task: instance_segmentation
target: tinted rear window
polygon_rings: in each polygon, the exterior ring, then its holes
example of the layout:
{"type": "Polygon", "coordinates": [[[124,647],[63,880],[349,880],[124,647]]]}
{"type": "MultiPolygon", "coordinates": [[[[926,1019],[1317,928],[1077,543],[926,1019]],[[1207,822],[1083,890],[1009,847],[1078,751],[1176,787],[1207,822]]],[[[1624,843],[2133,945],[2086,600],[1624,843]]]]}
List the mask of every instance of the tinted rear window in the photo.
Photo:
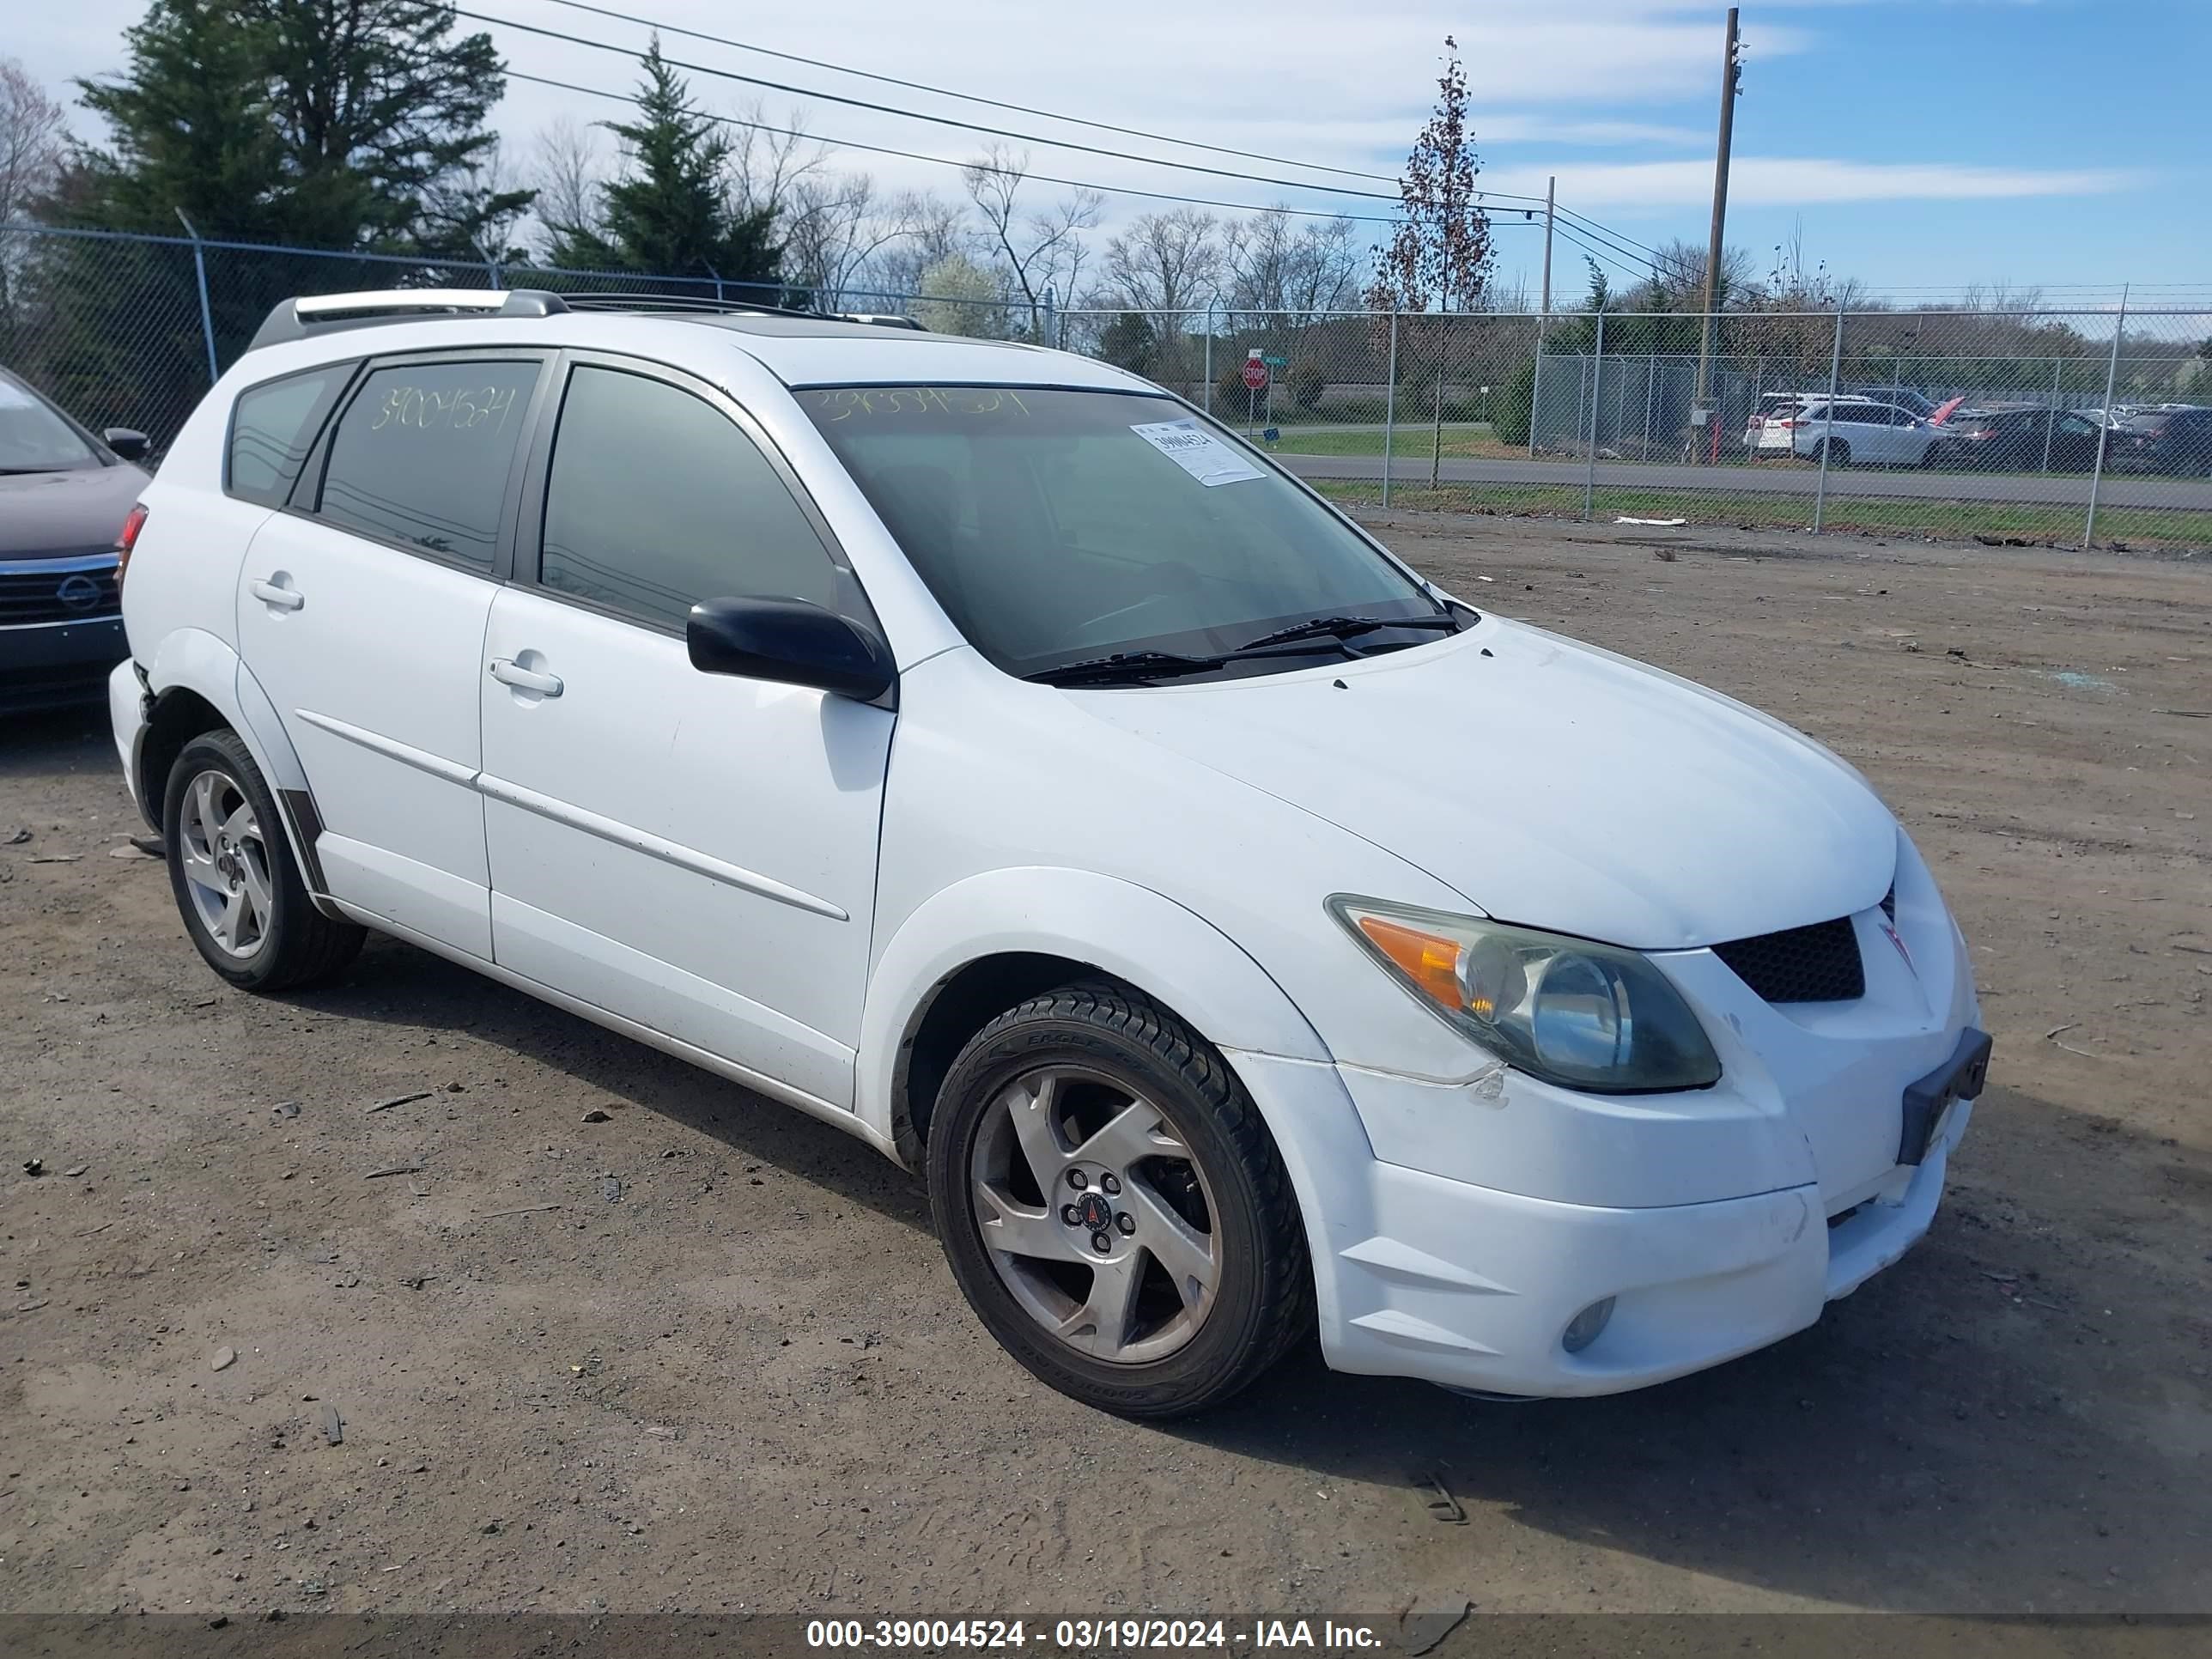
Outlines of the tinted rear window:
{"type": "Polygon", "coordinates": [[[372,371],[338,421],[321,490],[319,514],[336,525],[422,550],[471,569],[489,571],[510,471],[540,368],[534,361],[397,365],[372,371]]]}
{"type": "Polygon", "coordinates": [[[243,392],[235,404],[227,457],[226,488],[234,495],[269,506],[281,506],[289,495],[301,466],[320,429],[328,404],[350,374],[351,364],[331,367],[269,382],[243,392]]]}

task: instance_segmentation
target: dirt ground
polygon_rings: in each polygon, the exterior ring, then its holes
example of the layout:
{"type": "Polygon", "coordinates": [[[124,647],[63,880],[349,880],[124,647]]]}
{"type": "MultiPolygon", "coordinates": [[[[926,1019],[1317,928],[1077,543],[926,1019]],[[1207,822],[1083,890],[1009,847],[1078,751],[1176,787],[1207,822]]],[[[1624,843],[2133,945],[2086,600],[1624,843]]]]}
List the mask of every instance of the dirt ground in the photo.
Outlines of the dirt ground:
{"type": "Polygon", "coordinates": [[[929,1236],[922,1188],[856,1140],[399,945],[374,941],[341,986],[278,1001],[222,988],[185,945],[159,863],[108,855],[135,829],[99,713],[8,723],[0,757],[0,1609],[86,1611],[739,1609],[864,1613],[1388,1611],[1462,1595],[1484,1611],[1914,1608],[1959,1611],[2212,1611],[2212,565],[2142,559],[1402,515],[1384,537],[1469,599],[1660,664],[1774,710],[1862,766],[1917,836],[1973,944],[1996,1060],[1946,1205],[1925,1244],[1793,1340],[1709,1374],[1610,1401],[1480,1405],[1417,1383],[1334,1376],[1308,1351],[1231,1408],[1166,1429],[1109,1420],[1043,1390],[979,1333],[929,1236]],[[1432,1473],[1465,1508],[1464,1526],[1431,1515],[1432,1473]]]}

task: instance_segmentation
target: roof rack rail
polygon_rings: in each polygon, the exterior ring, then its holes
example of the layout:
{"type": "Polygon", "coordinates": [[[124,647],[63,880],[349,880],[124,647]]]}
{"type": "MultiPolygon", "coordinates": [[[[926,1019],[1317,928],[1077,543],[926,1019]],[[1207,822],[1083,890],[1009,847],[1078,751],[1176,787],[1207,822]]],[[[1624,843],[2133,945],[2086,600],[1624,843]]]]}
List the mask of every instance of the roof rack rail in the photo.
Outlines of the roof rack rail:
{"type": "Polygon", "coordinates": [[[418,289],[360,291],[296,298],[280,302],[269,313],[250,343],[247,350],[340,329],[422,320],[436,317],[462,314],[540,318],[568,311],[562,296],[546,291],[526,289],[511,290],[418,289]]]}
{"type": "Polygon", "coordinates": [[[763,301],[625,291],[568,293],[561,296],[571,311],[666,311],[715,314],[756,314],[821,321],[838,321],[918,330],[924,325],[910,319],[893,313],[833,313],[815,308],[783,306],[763,301]]]}
{"type": "Polygon", "coordinates": [[[738,313],[802,317],[820,317],[820,313],[776,305],[768,301],[717,298],[699,295],[620,291],[590,291],[561,295],[569,311],[672,311],[715,313],[738,313]]]}

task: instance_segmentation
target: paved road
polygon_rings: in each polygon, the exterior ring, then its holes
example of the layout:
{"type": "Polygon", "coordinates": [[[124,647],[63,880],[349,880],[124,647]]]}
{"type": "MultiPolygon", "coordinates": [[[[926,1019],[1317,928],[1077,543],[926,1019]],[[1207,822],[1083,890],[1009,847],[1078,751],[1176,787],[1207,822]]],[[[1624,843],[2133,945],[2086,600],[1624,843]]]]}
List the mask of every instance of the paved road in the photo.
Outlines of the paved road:
{"type": "MultiPolygon", "coordinates": [[[[1828,494],[1841,497],[1881,497],[2087,507],[2089,484],[2086,478],[2011,474],[1976,475],[1850,468],[1829,471],[1828,494]]],[[[1686,490],[1698,493],[1792,495],[1812,499],[1819,476],[1814,468],[1785,465],[1711,467],[1600,461],[1595,474],[1598,486],[1686,490]]],[[[1442,480],[1453,483],[1540,484],[1579,488],[1587,476],[1586,462],[1450,458],[1441,462],[1442,480]]],[[[2107,477],[2099,490],[2100,506],[2212,512],[2212,480],[2107,477]]],[[[1302,477],[1378,480],[1382,477],[1381,456],[1308,456],[1281,451],[1278,458],[1302,477]]],[[[1401,457],[1393,463],[1394,483],[1425,485],[1429,471],[1426,460],[1401,457]]]]}

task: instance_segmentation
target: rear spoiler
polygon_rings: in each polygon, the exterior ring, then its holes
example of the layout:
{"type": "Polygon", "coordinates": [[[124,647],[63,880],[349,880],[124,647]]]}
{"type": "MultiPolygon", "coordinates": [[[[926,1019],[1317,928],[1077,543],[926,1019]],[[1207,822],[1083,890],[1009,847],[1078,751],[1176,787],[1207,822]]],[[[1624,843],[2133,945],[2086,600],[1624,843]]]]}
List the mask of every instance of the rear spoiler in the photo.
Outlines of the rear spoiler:
{"type": "Polygon", "coordinates": [[[501,290],[422,289],[361,291],[297,298],[279,302],[269,313],[248,345],[248,350],[342,329],[462,315],[541,318],[566,313],[569,308],[557,294],[536,289],[501,290]]]}

